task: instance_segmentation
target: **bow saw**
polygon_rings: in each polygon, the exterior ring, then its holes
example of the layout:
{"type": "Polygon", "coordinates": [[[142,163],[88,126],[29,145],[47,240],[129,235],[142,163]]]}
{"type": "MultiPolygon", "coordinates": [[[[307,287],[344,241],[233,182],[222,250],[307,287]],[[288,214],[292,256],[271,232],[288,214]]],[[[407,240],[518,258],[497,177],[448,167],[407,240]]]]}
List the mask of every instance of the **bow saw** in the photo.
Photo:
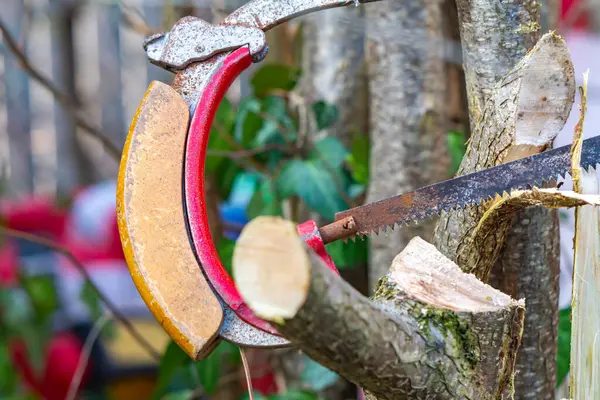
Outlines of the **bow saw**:
{"type": "MultiPolygon", "coordinates": [[[[215,113],[226,92],[238,75],[251,65],[264,60],[268,48],[264,32],[288,20],[318,10],[370,2],[379,0],[251,0],[216,26],[194,17],[185,17],[178,21],[169,32],[152,35],[144,43],[149,61],[176,74],[172,86],[154,80],[149,86],[133,119],[123,152],[118,179],[117,210],[119,229],[127,263],[137,289],[156,319],[179,346],[193,359],[205,358],[222,339],[244,346],[271,348],[291,345],[271,325],[257,317],[244,302],[220,260],[210,233],[204,196],[204,170],[208,141],[215,113]]],[[[537,185],[567,173],[571,164],[569,145],[495,167],[418,189],[414,191],[340,212],[333,223],[319,227],[313,220],[297,225],[297,232],[334,272],[338,271],[325,248],[326,243],[372,233],[423,220],[442,212],[478,203],[515,189],[537,185]]],[[[581,163],[583,168],[595,167],[600,158],[600,136],[584,140],[581,163]]]]}

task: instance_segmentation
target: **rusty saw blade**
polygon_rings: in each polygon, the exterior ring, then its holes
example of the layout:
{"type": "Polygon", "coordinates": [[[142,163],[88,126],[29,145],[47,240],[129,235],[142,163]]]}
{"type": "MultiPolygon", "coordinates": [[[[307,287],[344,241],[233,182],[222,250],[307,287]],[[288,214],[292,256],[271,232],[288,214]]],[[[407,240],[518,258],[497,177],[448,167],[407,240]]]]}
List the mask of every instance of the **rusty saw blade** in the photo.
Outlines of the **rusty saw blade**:
{"type": "MultiPolygon", "coordinates": [[[[324,241],[328,242],[356,235],[367,235],[393,228],[397,225],[406,225],[424,220],[440,213],[481,203],[514,190],[540,186],[545,182],[565,176],[571,169],[570,144],[559,148],[480,171],[421,188],[414,191],[360,206],[340,212],[335,215],[335,223],[320,228],[324,241]],[[347,224],[352,220],[351,227],[347,224]]],[[[584,140],[580,166],[586,170],[600,162],[600,135],[584,140]]]]}

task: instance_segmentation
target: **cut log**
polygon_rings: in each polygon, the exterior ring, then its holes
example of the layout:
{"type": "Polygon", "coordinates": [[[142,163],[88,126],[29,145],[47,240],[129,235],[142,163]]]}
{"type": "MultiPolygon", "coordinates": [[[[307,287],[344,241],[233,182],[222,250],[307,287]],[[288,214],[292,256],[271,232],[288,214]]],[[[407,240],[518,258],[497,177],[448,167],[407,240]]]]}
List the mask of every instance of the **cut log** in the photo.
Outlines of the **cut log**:
{"type": "Polygon", "coordinates": [[[279,332],[312,358],[366,390],[370,398],[383,399],[425,398],[448,399],[464,398],[495,399],[510,386],[514,362],[521,337],[525,301],[515,300],[464,272],[421,238],[414,238],[404,251],[395,258],[387,275],[383,278],[373,300],[364,297],[328,268],[299,238],[292,222],[276,217],[258,217],[245,227],[234,252],[233,269],[236,284],[248,306],[272,323],[279,332]]]}

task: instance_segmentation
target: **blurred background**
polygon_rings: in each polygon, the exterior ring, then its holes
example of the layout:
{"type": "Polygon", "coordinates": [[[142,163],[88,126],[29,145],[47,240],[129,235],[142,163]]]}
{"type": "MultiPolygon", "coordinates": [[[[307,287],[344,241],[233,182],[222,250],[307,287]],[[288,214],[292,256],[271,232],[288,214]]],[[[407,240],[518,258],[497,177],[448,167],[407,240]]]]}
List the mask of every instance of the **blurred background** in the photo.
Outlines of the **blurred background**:
{"type": "MultiPolygon", "coordinates": [[[[1,0],[0,85],[0,340],[0,399],[25,399],[240,399],[248,396],[238,347],[223,342],[209,358],[194,364],[173,344],[150,314],[132,282],[123,257],[116,223],[115,194],[119,157],[132,118],[151,80],[171,82],[173,75],[148,63],[141,44],[146,35],[169,29],[181,16],[194,15],[215,23],[245,2],[238,0],[1,0]]],[[[354,14],[329,10],[284,24],[268,33],[269,55],[263,63],[251,67],[233,86],[219,112],[211,138],[207,168],[214,235],[223,263],[229,267],[235,239],[246,222],[257,215],[280,215],[298,221],[313,218],[330,221],[336,211],[364,202],[369,182],[369,128],[366,119],[368,97],[361,86],[365,56],[360,38],[365,22],[354,14]],[[328,50],[315,50],[321,34],[328,50]],[[352,90],[352,104],[345,103],[343,91],[352,90]],[[344,67],[325,68],[346,56],[344,67]]],[[[263,351],[247,350],[255,398],[284,399],[355,399],[360,395],[352,385],[293,350],[263,351]]],[[[590,69],[585,137],[596,135],[600,120],[600,0],[558,0],[545,3],[542,15],[566,38],[580,85],[583,70],[590,69]]],[[[451,161],[449,176],[460,161],[468,135],[460,47],[457,36],[447,35],[442,45],[449,86],[455,88],[449,104],[452,123],[441,149],[451,161]]],[[[365,294],[369,291],[367,240],[327,246],[344,278],[365,294]]],[[[563,212],[562,227],[560,313],[569,316],[572,254],[572,213],[563,212]]],[[[555,145],[569,144],[577,115],[574,111],[555,145]]],[[[568,357],[559,348],[558,383],[562,383],[568,370],[568,357]]],[[[568,351],[568,324],[560,324],[559,346],[568,351]]]]}

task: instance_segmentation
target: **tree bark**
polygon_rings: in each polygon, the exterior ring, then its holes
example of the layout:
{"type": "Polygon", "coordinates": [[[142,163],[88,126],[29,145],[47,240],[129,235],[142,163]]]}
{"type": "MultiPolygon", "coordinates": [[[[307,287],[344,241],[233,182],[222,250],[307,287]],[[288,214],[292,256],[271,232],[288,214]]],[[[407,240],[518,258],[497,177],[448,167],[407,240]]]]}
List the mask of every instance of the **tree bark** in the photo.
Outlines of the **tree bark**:
{"type": "Polygon", "coordinates": [[[297,236],[294,223],[275,217],[259,217],[245,227],[238,241],[233,258],[234,276],[238,287],[247,304],[260,316],[272,322],[281,334],[289,339],[310,357],[366,390],[370,398],[383,399],[425,398],[448,399],[464,398],[497,399],[510,385],[514,361],[520,340],[524,309],[524,301],[517,301],[463,272],[430,244],[419,238],[413,239],[402,253],[395,258],[372,301],[360,294],[325,265],[297,236]]]}
{"type": "Polygon", "coordinates": [[[486,0],[456,0],[457,4],[462,45],[470,116],[471,130],[475,131],[475,125],[487,100],[490,96],[497,82],[501,80],[536,43],[540,37],[540,16],[538,4],[535,0],[522,0],[516,3],[509,0],[490,2],[486,0]]]}
{"type": "Polygon", "coordinates": [[[368,102],[366,88],[366,78],[364,50],[364,7],[346,7],[324,10],[307,17],[303,28],[302,75],[300,90],[304,98],[309,104],[319,100],[323,100],[338,107],[339,119],[325,134],[339,139],[347,147],[351,146],[353,135],[357,132],[366,133],[368,129],[368,102]]]}
{"type": "MultiPolygon", "coordinates": [[[[447,127],[443,110],[446,93],[446,78],[443,61],[443,27],[440,0],[408,0],[382,2],[366,6],[367,24],[367,67],[369,83],[371,155],[370,168],[371,178],[366,201],[371,202],[443,180],[448,177],[450,162],[446,144],[447,127]]],[[[412,237],[417,235],[430,240],[433,222],[409,227],[384,235],[370,237],[370,288],[374,287],[398,251],[404,247],[412,237]]]]}
{"type": "MultiPolygon", "coordinates": [[[[474,133],[459,172],[465,174],[542,151],[548,149],[569,115],[574,95],[573,69],[564,41],[553,34],[546,34],[534,48],[510,73],[506,74],[529,49],[539,35],[539,10],[534,2],[525,1],[515,10],[515,3],[503,2],[491,4],[483,1],[458,1],[472,129],[474,133]],[[505,14],[516,18],[517,27],[504,19],[505,14]]],[[[515,385],[517,398],[554,398],[555,374],[558,273],[558,224],[556,211],[533,209],[519,212],[510,231],[499,229],[494,232],[496,242],[493,249],[486,249],[476,264],[461,263],[461,255],[482,251],[462,242],[467,233],[474,228],[486,205],[443,216],[436,230],[435,242],[442,253],[454,260],[465,270],[471,271],[482,279],[487,279],[495,261],[500,260],[492,281],[495,286],[518,297],[525,297],[528,301],[523,347],[517,362],[517,375],[515,385]]]]}
{"type": "MultiPolygon", "coordinates": [[[[551,146],[552,141],[564,124],[569,114],[573,102],[575,89],[573,68],[566,45],[561,38],[553,34],[546,34],[531,52],[499,83],[489,99],[473,132],[464,158],[458,172],[458,176],[480,170],[538,152],[551,146]]],[[[439,250],[465,270],[475,274],[482,279],[487,279],[492,268],[499,256],[507,231],[500,229],[495,229],[496,245],[493,249],[482,249],[469,244],[465,240],[477,225],[489,203],[443,215],[436,229],[435,242],[439,250]]]]}

